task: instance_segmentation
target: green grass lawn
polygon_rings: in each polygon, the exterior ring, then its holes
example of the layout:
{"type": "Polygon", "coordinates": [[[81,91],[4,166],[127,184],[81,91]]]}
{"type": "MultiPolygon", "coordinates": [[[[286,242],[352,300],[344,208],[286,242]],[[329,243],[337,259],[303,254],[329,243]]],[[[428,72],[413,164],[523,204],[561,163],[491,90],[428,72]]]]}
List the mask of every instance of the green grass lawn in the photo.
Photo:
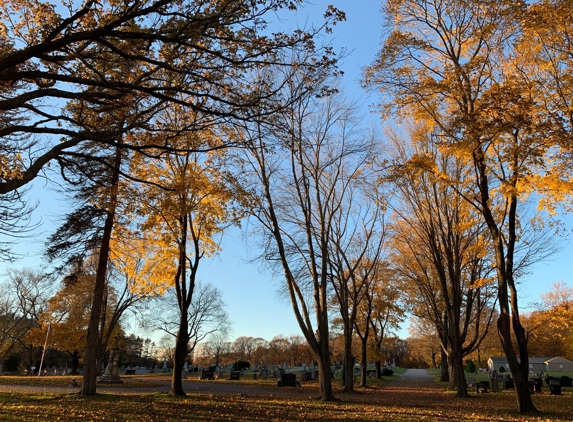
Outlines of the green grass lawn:
{"type": "MultiPolygon", "coordinates": [[[[478,371],[477,373],[473,373],[465,372],[465,377],[467,381],[471,376],[476,382],[483,381],[490,381],[489,374],[486,372],[482,372],[478,371]]],[[[546,372],[545,374],[552,377],[559,378],[562,376],[567,376],[573,378],[573,373],[567,372],[546,372]]],[[[428,372],[432,374],[436,382],[439,382],[440,370],[438,369],[428,369],[428,372]]],[[[544,388],[546,385],[544,382],[544,388]]]]}
{"type": "MultiPolygon", "coordinates": [[[[43,376],[39,377],[35,376],[0,376],[0,385],[19,385],[23,386],[68,387],[74,378],[81,387],[83,377],[76,375],[59,376],[43,376]]],[[[122,376],[121,378],[123,382],[122,384],[104,384],[108,387],[135,388],[159,386],[160,383],[145,378],[145,380],[138,376],[122,376]]]]}

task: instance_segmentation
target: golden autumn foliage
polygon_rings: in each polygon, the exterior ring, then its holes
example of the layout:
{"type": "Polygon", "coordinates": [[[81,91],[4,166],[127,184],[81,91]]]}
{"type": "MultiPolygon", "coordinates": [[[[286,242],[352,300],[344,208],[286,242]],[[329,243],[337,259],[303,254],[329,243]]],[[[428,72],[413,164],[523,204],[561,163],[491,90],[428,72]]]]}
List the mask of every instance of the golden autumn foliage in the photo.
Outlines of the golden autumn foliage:
{"type": "MultiPolygon", "coordinates": [[[[555,198],[561,201],[570,199],[568,163],[570,154],[571,124],[570,92],[566,74],[571,72],[568,12],[563,10],[572,4],[568,0],[552,2],[474,1],[441,0],[434,2],[423,0],[391,0],[386,5],[386,24],[389,34],[374,62],[365,72],[365,84],[384,93],[380,109],[385,117],[410,115],[432,127],[432,143],[445,154],[451,151],[469,165],[466,179],[449,179],[456,192],[474,209],[487,229],[495,264],[499,311],[497,326],[505,353],[515,379],[518,410],[524,413],[537,412],[528,392],[527,336],[520,319],[517,280],[524,268],[519,262],[524,247],[530,249],[529,258],[540,259],[552,252],[538,247],[545,245],[538,237],[537,244],[524,240],[527,214],[532,203],[556,190],[555,198]],[[555,31],[548,39],[541,49],[526,47],[535,42],[535,35],[549,29],[555,31]],[[565,12],[552,28],[551,13],[558,10],[565,12]],[[537,76],[535,72],[552,67],[551,78],[537,76]],[[564,182],[557,186],[543,185],[551,180],[564,182]]],[[[538,204],[552,213],[556,206],[543,201],[538,204]]],[[[422,169],[432,173],[432,165],[424,161],[422,169]]]]}
{"type": "Polygon", "coordinates": [[[573,24],[572,3],[568,0],[559,0],[555,1],[541,1],[532,3],[523,19],[523,29],[516,51],[516,59],[520,71],[528,80],[537,101],[537,115],[544,119],[546,125],[551,125],[549,135],[544,137],[543,142],[557,146],[550,152],[545,172],[532,175],[531,181],[536,191],[542,193],[540,206],[554,214],[558,212],[560,207],[570,210],[571,194],[573,187],[573,178],[570,170],[569,155],[571,151],[571,135],[573,127],[573,80],[571,76],[573,68],[573,47],[570,41],[573,34],[573,24]]]}
{"type": "Polygon", "coordinates": [[[141,156],[134,159],[131,164],[133,174],[137,178],[151,183],[131,186],[129,202],[133,202],[132,224],[116,228],[121,245],[114,251],[128,274],[140,280],[139,287],[145,285],[162,289],[173,285],[178,264],[181,242],[182,219],[186,214],[189,218],[189,233],[185,234],[190,242],[200,242],[200,257],[208,257],[218,253],[219,247],[214,238],[226,227],[238,221],[243,215],[241,210],[242,192],[231,174],[224,166],[225,154],[223,150],[189,153],[185,149],[208,150],[221,144],[215,133],[204,131],[196,134],[189,134],[181,138],[178,146],[181,152],[165,154],[162,161],[146,160],[141,156]]]}
{"type": "Polygon", "coordinates": [[[573,289],[562,282],[560,283],[554,283],[552,290],[542,295],[543,302],[540,310],[531,312],[526,319],[526,324],[529,334],[528,347],[532,356],[543,357],[562,357],[573,361],[573,289]]]}
{"type": "MultiPolygon", "coordinates": [[[[75,359],[74,365],[78,364],[78,359],[82,356],[86,345],[87,331],[92,306],[94,273],[84,272],[71,282],[63,282],[60,288],[52,298],[48,300],[48,307],[40,316],[41,327],[30,330],[26,339],[28,343],[43,347],[45,342],[49,323],[51,326],[51,334],[48,338],[48,346],[67,353],[75,359]]],[[[106,305],[104,311],[107,323],[111,320],[116,302],[115,291],[109,286],[106,300],[106,305]]],[[[101,328],[103,332],[108,329],[107,325],[101,328]]],[[[114,332],[120,330],[118,325],[114,332]]]]}
{"type": "MultiPolygon", "coordinates": [[[[400,280],[409,310],[420,322],[428,325],[447,356],[450,369],[451,388],[458,388],[458,395],[466,396],[463,368],[463,359],[477,349],[490,327],[496,295],[495,283],[491,273],[492,259],[491,248],[485,227],[471,205],[456,190],[466,182],[471,168],[466,161],[453,154],[448,154],[432,142],[433,133],[422,135],[425,124],[413,124],[408,129],[406,139],[391,133],[394,148],[393,159],[396,169],[393,175],[393,180],[396,187],[393,208],[391,251],[391,260],[396,276],[400,280]]],[[[434,366],[439,348],[432,356],[434,366]]]]}
{"type": "MultiPolygon", "coordinates": [[[[154,121],[154,109],[168,103],[181,105],[186,113],[202,113],[212,121],[243,120],[257,114],[262,102],[267,108],[264,113],[282,108],[284,104],[276,101],[274,89],[265,80],[252,76],[262,68],[277,67],[292,70],[285,73],[287,81],[301,68],[314,69],[333,66],[336,62],[331,49],[318,46],[314,40],[319,34],[330,31],[333,25],[345,18],[344,13],[331,6],[327,7],[322,24],[304,31],[265,33],[269,17],[279,10],[296,11],[304,2],[300,0],[265,0],[252,5],[245,1],[170,0],[121,2],[114,0],[59,3],[55,1],[23,0],[5,0],[0,3],[0,114],[2,143],[23,154],[22,163],[1,159],[0,173],[9,176],[0,180],[0,193],[10,192],[33,180],[50,161],[56,162],[86,140],[107,144],[114,141],[113,128],[106,126],[84,128],[82,118],[70,114],[69,103],[96,104],[111,100],[146,97],[133,117],[139,117],[137,127],[149,129],[148,123],[154,121]],[[285,59],[293,48],[308,53],[307,59],[291,63],[285,59]]],[[[0,147],[0,158],[5,154],[0,147]]]]}

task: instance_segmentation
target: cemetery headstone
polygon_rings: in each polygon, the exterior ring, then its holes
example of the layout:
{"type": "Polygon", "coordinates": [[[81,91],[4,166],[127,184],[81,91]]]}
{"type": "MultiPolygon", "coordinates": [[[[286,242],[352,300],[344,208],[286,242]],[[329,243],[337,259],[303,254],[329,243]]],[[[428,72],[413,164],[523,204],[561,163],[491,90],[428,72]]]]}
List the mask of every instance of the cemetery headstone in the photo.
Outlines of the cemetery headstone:
{"type": "Polygon", "coordinates": [[[300,382],[296,380],[296,375],[292,373],[282,373],[278,382],[278,386],[281,387],[296,387],[300,386],[300,382]]]}
{"type": "Polygon", "coordinates": [[[559,380],[551,380],[549,384],[550,392],[551,395],[561,395],[561,386],[559,380]]]}
{"type": "Polygon", "coordinates": [[[495,378],[491,378],[491,384],[492,392],[497,393],[499,392],[499,383],[497,379],[495,378]]]}
{"type": "Polygon", "coordinates": [[[489,381],[480,381],[475,384],[476,388],[476,393],[487,393],[489,388],[489,381]]]}
{"type": "Polygon", "coordinates": [[[200,379],[205,379],[214,380],[214,371],[210,370],[210,369],[205,368],[201,371],[201,375],[200,379]]]}
{"type": "Polygon", "coordinates": [[[110,351],[109,361],[103,376],[98,380],[98,383],[117,384],[123,383],[119,375],[118,358],[119,360],[119,348],[115,347],[110,351]]]}
{"type": "Polygon", "coordinates": [[[503,383],[504,390],[505,389],[515,388],[514,387],[514,383],[513,379],[509,378],[504,378],[503,383]]]}

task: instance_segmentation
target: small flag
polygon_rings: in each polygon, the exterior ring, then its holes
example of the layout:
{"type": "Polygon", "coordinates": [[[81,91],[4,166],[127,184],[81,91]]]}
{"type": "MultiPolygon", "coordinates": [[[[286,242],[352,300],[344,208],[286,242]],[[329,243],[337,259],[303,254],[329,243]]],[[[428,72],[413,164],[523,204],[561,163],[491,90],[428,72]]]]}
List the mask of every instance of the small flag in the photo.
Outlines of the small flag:
{"type": "Polygon", "coordinates": [[[54,334],[53,327],[52,329],[51,323],[49,323],[48,332],[52,337],[54,334]]]}

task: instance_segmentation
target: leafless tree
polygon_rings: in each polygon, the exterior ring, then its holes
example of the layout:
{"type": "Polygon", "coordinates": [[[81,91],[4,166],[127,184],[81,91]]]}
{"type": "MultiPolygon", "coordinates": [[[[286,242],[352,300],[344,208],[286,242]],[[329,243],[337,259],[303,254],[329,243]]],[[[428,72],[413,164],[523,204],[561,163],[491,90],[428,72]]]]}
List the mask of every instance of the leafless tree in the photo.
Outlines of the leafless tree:
{"type": "Polygon", "coordinates": [[[45,311],[48,300],[54,290],[54,277],[42,271],[29,268],[22,269],[8,269],[4,276],[4,280],[0,286],[0,363],[17,347],[21,347],[28,352],[28,364],[33,360],[32,347],[24,340],[30,329],[39,327],[40,314],[45,311]]]}
{"type": "MultiPolygon", "coordinates": [[[[317,91],[293,105],[280,118],[247,127],[242,135],[250,141],[247,159],[252,169],[251,185],[256,205],[254,212],[262,227],[265,240],[265,259],[275,270],[283,272],[287,291],[295,316],[305,338],[315,355],[319,368],[320,395],[323,400],[335,399],[332,393],[329,342],[329,302],[334,277],[341,275],[353,259],[361,257],[358,253],[336,268],[338,275],[334,274],[335,259],[343,252],[349,252],[357,238],[364,234],[364,221],[380,221],[374,205],[363,208],[369,210],[362,222],[354,221],[344,222],[344,218],[352,215],[351,202],[365,199],[351,196],[352,187],[357,186],[368,171],[368,160],[375,153],[371,137],[359,129],[352,107],[338,95],[317,95],[322,87],[330,88],[327,83],[333,81],[317,78],[315,85],[317,91]]],[[[297,96],[302,84],[292,84],[284,88],[286,97],[297,96]]],[[[379,233],[371,233],[372,239],[377,238],[379,233]]]]}
{"type": "Polygon", "coordinates": [[[220,332],[215,332],[209,335],[208,340],[203,343],[202,352],[203,357],[211,360],[211,362],[216,366],[220,365],[222,356],[230,352],[231,350],[228,332],[222,331],[218,331],[220,332]]]}
{"type": "MultiPolygon", "coordinates": [[[[215,287],[209,283],[205,284],[198,282],[195,287],[195,289],[188,313],[186,316],[188,321],[188,333],[189,339],[186,356],[192,355],[197,345],[212,335],[218,333],[224,337],[227,336],[231,328],[231,324],[223,302],[221,292],[215,287]]],[[[155,328],[160,329],[175,339],[180,329],[180,319],[178,302],[175,297],[174,289],[169,289],[165,295],[156,299],[157,303],[152,309],[162,309],[158,316],[154,313],[156,321],[155,328]]]]}

